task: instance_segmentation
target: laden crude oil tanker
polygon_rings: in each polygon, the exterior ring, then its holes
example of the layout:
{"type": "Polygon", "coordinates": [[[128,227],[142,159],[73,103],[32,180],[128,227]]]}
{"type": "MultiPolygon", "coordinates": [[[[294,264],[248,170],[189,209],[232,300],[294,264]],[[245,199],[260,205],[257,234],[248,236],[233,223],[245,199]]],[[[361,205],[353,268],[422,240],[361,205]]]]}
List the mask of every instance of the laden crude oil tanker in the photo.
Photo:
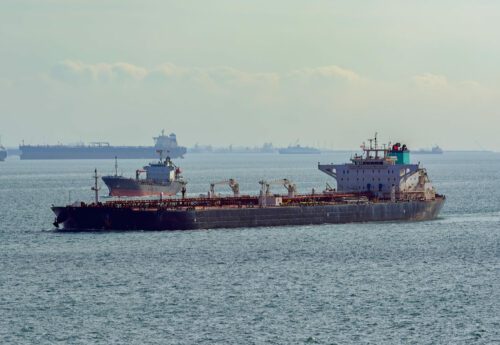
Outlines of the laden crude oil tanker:
{"type": "Polygon", "coordinates": [[[161,150],[166,153],[168,152],[170,157],[175,158],[182,157],[186,152],[186,148],[178,145],[176,135],[173,133],[167,136],[163,130],[160,135],[154,138],[154,146],[113,146],[106,142],[95,142],[88,145],[81,144],[77,145],[27,145],[23,144],[19,146],[21,160],[62,159],[111,159],[118,157],[121,159],[136,159],[155,158],[157,150],[161,150]]]}
{"type": "Polygon", "coordinates": [[[159,196],[170,196],[175,195],[181,191],[185,191],[186,182],[182,178],[180,169],[173,163],[169,156],[164,161],[162,155],[162,150],[159,150],[160,158],[158,162],[150,163],[142,169],[137,169],[135,178],[128,178],[118,175],[118,170],[116,158],[115,159],[115,175],[102,176],[102,179],[109,190],[109,196],[126,197],[159,196]],[[146,178],[140,178],[140,173],[146,173],[146,178]]]}
{"type": "Polygon", "coordinates": [[[296,225],[382,221],[413,221],[430,220],[436,218],[444,204],[446,197],[437,194],[428,177],[426,170],[418,165],[410,163],[410,154],[405,145],[389,145],[387,149],[377,147],[376,139],[367,147],[363,146],[363,154],[353,156],[348,164],[318,164],[319,169],[337,180],[337,190],[329,188],[321,193],[297,194],[295,185],[286,179],[277,181],[289,190],[286,195],[271,194],[270,189],[271,182],[261,181],[260,195],[252,196],[242,196],[237,193],[230,197],[219,197],[211,193],[204,197],[173,198],[158,200],[110,201],[102,203],[98,200],[97,175],[95,181],[96,201],[89,204],[81,202],[66,206],[53,206],[52,210],[56,215],[54,226],[69,230],[175,230],[296,225]]]}

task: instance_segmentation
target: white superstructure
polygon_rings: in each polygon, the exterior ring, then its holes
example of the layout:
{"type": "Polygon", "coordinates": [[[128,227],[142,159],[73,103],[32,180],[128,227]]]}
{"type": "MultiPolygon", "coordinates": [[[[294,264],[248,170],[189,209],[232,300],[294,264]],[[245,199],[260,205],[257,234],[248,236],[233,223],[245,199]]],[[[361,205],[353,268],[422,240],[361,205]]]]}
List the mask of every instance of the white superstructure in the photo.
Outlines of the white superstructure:
{"type": "Polygon", "coordinates": [[[361,147],[364,152],[360,155],[356,154],[351,159],[351,163],[341,164],[318,164],[318,169],[336,179],[338,192],[354,193],[374,193],[380,197],[391,198],[417,198],[434,199],[435,191],[428,177],[425,169],[416,164],[410,164],[410,152],[405,145],[395,144],[384,145],[383,149],[379,147],[376,139],[370,139],[368,148],[364,143],[361,147]]]}
{"type": "Polygon", "coordinates": [[[138,180],[139,173],[143,171],[146,172],[146,180],[156,183],[169,183],[176,180],[181,178],[179,174],[180,174],[180,169],[173,163],[168,156],[164,161],[161,156],[161,149],[160,152],[160,158],[159,162],[155,163],[151,163],[147,166],[144,166],[142,171],[138,170],[136,174],[138,180]]]}

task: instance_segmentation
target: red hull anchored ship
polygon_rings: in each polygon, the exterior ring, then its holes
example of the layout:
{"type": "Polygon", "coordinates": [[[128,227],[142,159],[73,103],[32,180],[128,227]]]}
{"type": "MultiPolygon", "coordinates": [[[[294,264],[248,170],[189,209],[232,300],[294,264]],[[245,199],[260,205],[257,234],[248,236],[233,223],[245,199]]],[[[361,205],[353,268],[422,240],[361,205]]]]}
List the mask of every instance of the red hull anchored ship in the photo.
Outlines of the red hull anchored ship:
{"type": "Polygon", "coordinates": [[[169,156],[163,161],[161,149],[159,150],[160,156],[160,160],[155,163],[151,163],[142,169],[136,170],[136,174],[135,178],[128,178],[118,175],[117,163],[115,157],[115,175],[103,176],[102,179],[108,188],[110,196],[123,197],[158,196],[172,196],[184,190],[186,183],[180,174],[180,169],[171,160],[169,156]],[[146,173],[145,179],[140,178],[141,173],[146,173]]]}
{"type": "Polygon", "coordinates": [[[320,193],[297,194],[295,185],[287,179],[268,182],[260,181],[261,186],[259,196],[240,195],[237,184],[232,178],[229,182],[235,196],[227,197],[216,196],[211,185],[211,190],[206,197],[197,197],[167,198],[159,200],[115,200],[102,203],[98,200],[96,176],[96,199],[94,203],[77,203],[66,206],[51,207],[56,216],[54,226],[69,230],[175,230],[297,225],[378,221],[416,221],[436,219],[445,202],[445,197],[437,194],[428,177],[426,170],[418,165],[409,163],[410,153],[405,146],[398,144],[380,148],[375,137],[368,147],[363,146],[363,154],[354,156],[348,164],[319,164],[317,168],[337,180],[337,189],[330,188],[320,193]],[[270,186],[277,183],[288,189],[285,195],[271,193],[270,186]]]}

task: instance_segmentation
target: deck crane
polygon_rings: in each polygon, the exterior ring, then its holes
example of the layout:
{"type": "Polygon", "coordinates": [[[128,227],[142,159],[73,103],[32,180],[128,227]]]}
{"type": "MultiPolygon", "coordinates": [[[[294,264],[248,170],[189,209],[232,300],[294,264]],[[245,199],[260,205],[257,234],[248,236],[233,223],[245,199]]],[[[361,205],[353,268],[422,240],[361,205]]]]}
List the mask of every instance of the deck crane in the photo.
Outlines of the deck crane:
{"type": "Polygon", "coordinates": [[[215,186],[218,185],[228,185],[231,189],[232,190],[235,197],[237,197],[240,195],[239,190],[239,186],[238,182],[235,179],[231,178],[229,179],[211,183],[210,185],[210,189],[208,193],[210,198],[211,197],[215,197],[215,186]]]}
{"type": "Polygon", "coordinates": [[[281,185],[285,187],[287,189],[288,193],[288,197],[294,197],[297,190],[296,185],[291,181],[285,178],[286,179],[280,179],[268,181],[263,180],[258,182],[261,186],[261,193],[266,196],[271,196],[270,187],[272,185],[281,185]]]}

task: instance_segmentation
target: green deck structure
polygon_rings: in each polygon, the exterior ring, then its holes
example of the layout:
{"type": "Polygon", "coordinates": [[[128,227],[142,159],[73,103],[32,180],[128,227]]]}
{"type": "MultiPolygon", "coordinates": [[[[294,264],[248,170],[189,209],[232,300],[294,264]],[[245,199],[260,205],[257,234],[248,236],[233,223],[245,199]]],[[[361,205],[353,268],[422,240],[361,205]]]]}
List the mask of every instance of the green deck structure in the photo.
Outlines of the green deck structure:
{"type": "Polygon", "coordinates": [[[396,164],[410,164],[410,151],[399,151],[397,152],[389,152],[388,155],[396,158],[396,164]]]}

